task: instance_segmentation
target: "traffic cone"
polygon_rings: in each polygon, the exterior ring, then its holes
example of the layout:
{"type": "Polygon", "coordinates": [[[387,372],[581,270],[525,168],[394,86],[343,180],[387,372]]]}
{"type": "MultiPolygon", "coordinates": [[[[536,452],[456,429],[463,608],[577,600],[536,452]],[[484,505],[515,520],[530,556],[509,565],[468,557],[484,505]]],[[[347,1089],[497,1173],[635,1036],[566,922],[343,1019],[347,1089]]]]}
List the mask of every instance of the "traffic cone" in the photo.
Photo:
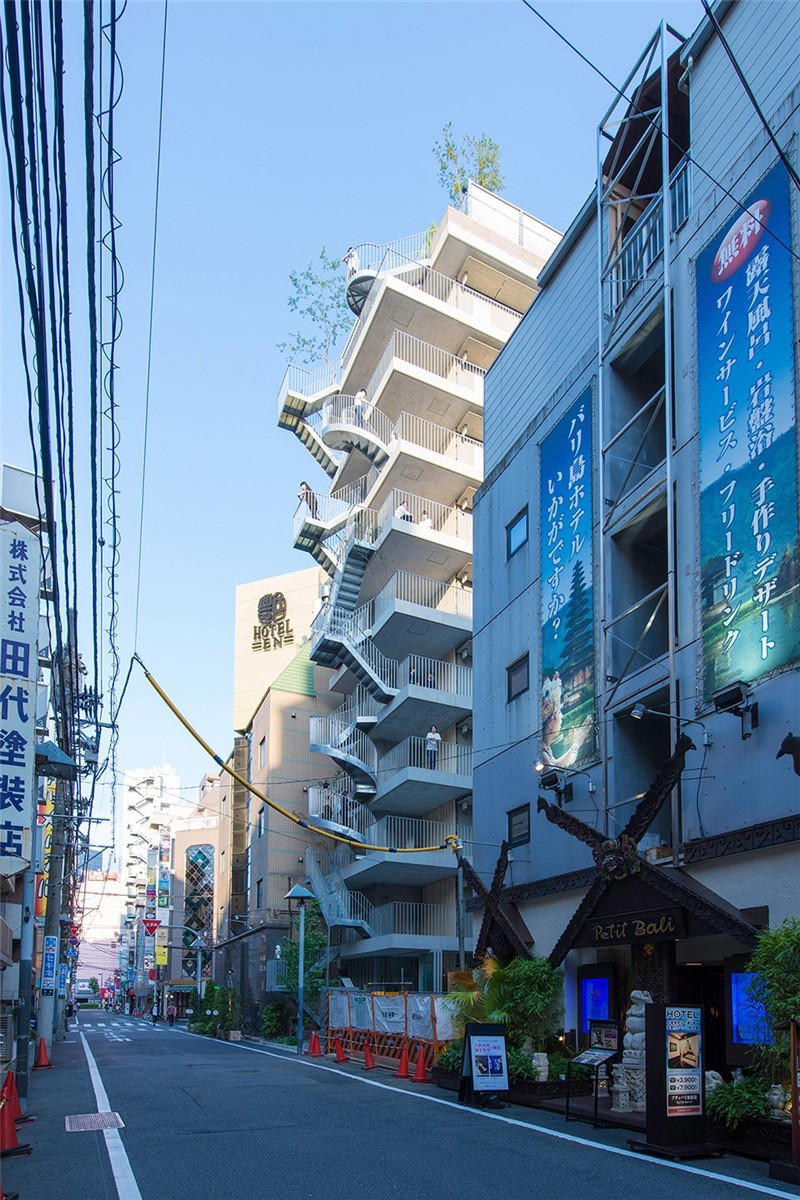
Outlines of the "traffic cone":
{"type": "Polygon", "coordinates": [[[426,1072],[424,1052],[424,1048],[420,1045],[414,1076],[413,1078],[415,1082],[422,1083],[426,1082],[426,1072]]]}
{"type": "Polygon", "coordinates": [[[338,1063],[344,1063],[349,1061],[344,1052],[340,1038],[336,1037],[334,1042],[335,1048],[335,1061],[338,1063]]]}
{"type": "Polygon", "coordinates": [[[306,1052],[307,1056],[314,1057],[322,1057],[319,1036],[317,1032],[313,1031],[310,1037],[308,1048],[306,1052]]]}
{"type": "Polygon", "coordinates": [[[17,1137],[16,1128],[10,1104],[4,1096],[0,1101],[0,1158],[23,1156],[31,1153],[31,1144],[20,1144],[17,1137]]]}
{"type": "Polygon", "coordinates": [[[18,1092],[13,1071],[9,1070],[7,1074],[0,1093],[0,1098],[8,1099],[11,1109],[13,1118],[16,1124],[31,1122],[36,1119],[34,1116],[26,1116],[22,1111],[19,1099],[18,1092]]]}
{"type": "Polygon", "coordinates": [[[408,1050],[405,1045],[402,1050],[398,1068],[395,1074],[395,1078],[410,1079],[409,1071],[408,1054],[408,1050]]]}
{"type": "Polygon", "coordinates": [[[36,1061],[32,1070],[43,1069],[53,1069],[52,1065],[48,1059],[47,1050],[44,1037],[40,1035],[38,1046],[36,1061]]]}
{"type": "Polygon", "coordinates": [[[368,1041],[366,1041],[364,1045],[364,1063],[363,1070],[371,1070],[376,1068],[376,1064],[368,1041]]]}

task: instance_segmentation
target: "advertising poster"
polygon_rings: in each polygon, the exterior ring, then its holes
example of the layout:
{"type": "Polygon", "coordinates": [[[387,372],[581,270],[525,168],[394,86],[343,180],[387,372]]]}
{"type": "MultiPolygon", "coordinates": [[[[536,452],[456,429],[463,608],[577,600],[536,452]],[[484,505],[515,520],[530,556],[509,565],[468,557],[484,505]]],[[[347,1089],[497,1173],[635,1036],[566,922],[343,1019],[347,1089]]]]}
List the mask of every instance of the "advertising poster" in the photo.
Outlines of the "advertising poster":
{"type": "Polygon", "coordinates": [[[470,1058],[472,1069],[472,1086],[474,1091],[493,1091],[509,1090],[506,1044],[504,1036],[470,1036],[470,1058]]]}
{"type": "Polygon", "coordinates": [[[540,445],[541,492],[540,496],[541,612],[542,676],[540,758],[549,767],[568,767],[594,750],[595,719],[592,462],[592,421],[591,390],[587,388],[540,445]]]}
{"type": "Polygon", "coordinates": [[[800,657],[798,505],[795,424],[794,336],[789,182],[783,165],[775,167],[746,201],[746,211],[734,213],[696,261],[700,462],[701,609],[705,698],[735,680],[751,681],[800,657]]]}
{"type": "Polygon", "coordinates": [[[667,1117],[697,1116],[702,1114],[702,1056],[701,1033],[701,1009],[693,1007],[666,1007],[667,1104],[667,1117]]]}
{"type": "Polygon", "coordinates": [[[41,980],[41,996],[53,996],[55,992],[58,954],[58,936],[49,935],[44,937],[41,980]]]}
{"type": "Polygon", "coordinates": [[[55,791],[55,781],[49,780],[44,783],[43,793],[38,802],[37,826],[38,830],[36,853],[38,853],[37,871],[35,879],[35,917],[44,918],[47,906],[47,890],[49,875],[49,863],[52,844],[52,814],[54,809],[55,791]]]}
{"type": "Polygon", "coordinates": [[[35,809],[35,736],[37,695],[40,553],[37,537],[21,525],[11,522],[0,527],[0,702],[0,876],[17,875],[31,863],[32,827],[35,809]]]}
{"type": "Polygon", "coordinates": [[[67,969],[67,964],[63,962],[58,964],[58,973],[57,996],[58,999],[66,999],[67,969]]]}

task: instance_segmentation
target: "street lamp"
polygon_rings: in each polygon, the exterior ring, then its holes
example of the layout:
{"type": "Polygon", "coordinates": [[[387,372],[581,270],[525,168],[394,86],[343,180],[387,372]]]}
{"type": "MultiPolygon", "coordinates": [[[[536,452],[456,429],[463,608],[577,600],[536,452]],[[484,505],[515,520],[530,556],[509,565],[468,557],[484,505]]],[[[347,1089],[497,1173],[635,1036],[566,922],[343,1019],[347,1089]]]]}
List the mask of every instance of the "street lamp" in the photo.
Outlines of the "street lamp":
{"type": "Polygon", "coordinates": [[[302,1056],[303,1048],[304,961],[305,949],[305,906],[307,901],[315,899],[313,892],[299,884],[293,886],[284,898],[290,901],[296,899],[299,903],[299,943],[298,966],[298,1012],[297,1035],[297,1054],[302,1056]]]}

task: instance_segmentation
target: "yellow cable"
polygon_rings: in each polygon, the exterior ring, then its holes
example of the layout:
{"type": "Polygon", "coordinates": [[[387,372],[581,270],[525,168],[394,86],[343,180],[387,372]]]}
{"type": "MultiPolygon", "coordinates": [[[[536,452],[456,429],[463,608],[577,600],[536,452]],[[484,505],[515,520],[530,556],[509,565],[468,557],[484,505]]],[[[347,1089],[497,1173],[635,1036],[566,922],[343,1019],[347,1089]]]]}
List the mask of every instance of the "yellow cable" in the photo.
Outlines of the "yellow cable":
{"type": "Polygon", "coordinates": [[[268,797],[220,758],[193,727],[167,695],[145,666],[138,654],[134,654],[134,658],[142,668],[148,681],[164,702],[185,728],[203,748],[219,767],[244,787],[259,800],[297,825],[310,830],[324,837],[349,846],[356,850],[368,850],[382,852],[404,854],[438,852],[448,847],[456,854],[463,848],[457,834],[447,835],[442,844],[421,847],[403,848],[375,845],[348,838],[328,832],[299,817],[268,797]]]}

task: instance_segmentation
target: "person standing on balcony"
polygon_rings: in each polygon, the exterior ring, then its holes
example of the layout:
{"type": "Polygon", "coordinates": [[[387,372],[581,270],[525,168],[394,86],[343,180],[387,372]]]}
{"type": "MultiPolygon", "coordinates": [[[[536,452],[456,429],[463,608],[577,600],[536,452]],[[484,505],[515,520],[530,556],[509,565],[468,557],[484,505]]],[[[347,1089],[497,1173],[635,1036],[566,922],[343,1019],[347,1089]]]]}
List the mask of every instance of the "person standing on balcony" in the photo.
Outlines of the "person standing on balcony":
{"type": "Polygon", "coordinates": [[[317,519],[317,505],[316,496],[306,481],[301,481],[300,490],[297,494],[299,500],[306,504],[312,519],[317,519]]]}
{"type": "Polygon", "coordinates": [[[357,250],[351,246],[341,261],[346,266],[348,282],[359,271],[359,258],[357,250]]]}
{"type": "Polygon", "coordinates": [[[433,523],[427,511],[423,511],[419,523],[420,529],[433,529],[433,523]]]}
{"type": "Polygon", "coordinates": [[[354,424],[359,427],[363,427],[364,423],[364,409],[367,399],[366,389],[362,388],[356,392],[354,399],[354,424]]]}
{"type": "Polygon", "coordinates": [[[411,511],[405,500],[401,500],[395,510],[394,516],[405,521],[412,522],[413,518],[411,511]]]}
{"type": "Polygon", "coordinates": [[[428,769],[432,770],[436,769],[439,750],[442,739],[435,725],[432,725],[426,737],[426,745],[428,769]]]}

